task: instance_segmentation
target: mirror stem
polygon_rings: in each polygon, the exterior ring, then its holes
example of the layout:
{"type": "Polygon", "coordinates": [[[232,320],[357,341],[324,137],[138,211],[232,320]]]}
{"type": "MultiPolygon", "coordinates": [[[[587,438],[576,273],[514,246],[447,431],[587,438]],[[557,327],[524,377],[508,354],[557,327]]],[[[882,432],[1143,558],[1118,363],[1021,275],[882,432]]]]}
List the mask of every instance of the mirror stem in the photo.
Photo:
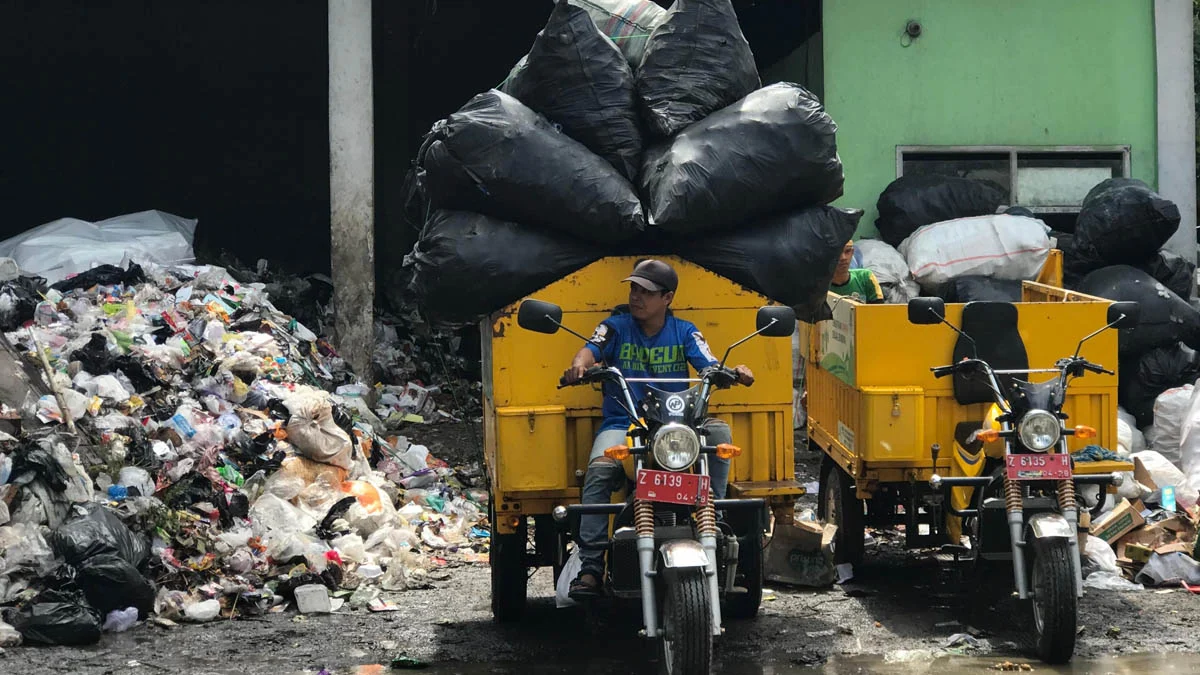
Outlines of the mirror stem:
{"type": "Polygon", "coordinates": [[[1079,343],[1074,356],[1078,357],[1084,343],[1095,337],[1103,332],[1112,328],[1125,318],[1123,314],[1118,320],[1113,322],[1094,332],[1084,337],[1079,343]]]}
{"type": "Polygon", "coordinates": [[[545,315],[545,318],[550,322],[572,335],[577,337],[585,342],[589,342],[588,338],[573,330],[567,327],[549,315],[545,315]]]}
{"type": "Polygon", "coordinates": [[[721,367],[725,367],[728,357],[735,348],[757,336],[777,323],[778,323],[778,319],[771,319],[770,323],[746,337],[729,346],[720,363],[721,367]]]}

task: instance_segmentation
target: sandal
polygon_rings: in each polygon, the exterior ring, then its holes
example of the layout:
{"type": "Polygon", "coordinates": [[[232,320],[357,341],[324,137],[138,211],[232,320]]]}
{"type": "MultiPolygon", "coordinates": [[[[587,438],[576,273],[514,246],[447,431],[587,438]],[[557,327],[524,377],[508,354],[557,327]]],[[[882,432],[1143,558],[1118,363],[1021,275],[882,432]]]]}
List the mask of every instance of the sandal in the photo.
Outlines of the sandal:
{"type": "Polygon", "coordinates": [[[568,597],[574,600],[588,599],[597,597],[602,594],[599,581],[596,575],[591,573],[581,572],[571,584],[569,588],[568,597]]]}

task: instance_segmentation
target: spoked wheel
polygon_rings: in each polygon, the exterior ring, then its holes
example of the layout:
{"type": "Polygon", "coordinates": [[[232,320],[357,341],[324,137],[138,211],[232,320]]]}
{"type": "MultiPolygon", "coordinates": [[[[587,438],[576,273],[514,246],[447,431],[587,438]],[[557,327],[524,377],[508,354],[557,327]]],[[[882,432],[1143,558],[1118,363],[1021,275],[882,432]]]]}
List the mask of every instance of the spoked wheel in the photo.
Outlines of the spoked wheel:
{"type": "Polygon", "coordinates": [[[490,520],[492,526],[490,552],[492,607],[493,617],[498,622],[510,622],[518,620],[522,617],[526,606],[528,577],[526,567],[526,554],[528,543],[528,525],[524,518],[514,534],[498,534],[495,515],[490,520]]]}
{"type": "Polygon", "coordinates": [[[822,470],[818,496],[818,517],[825,522],[836,524],[838,529],[834,541],[834,555],[836,564],[849,563],[856,566],[861,564],[864,553],[864,541],[865,531],[863,509],[863,502],[857,498],[853,479],[826,454],[822,464],[822,470]]]}
{"type": "Polygon", "coordinates": [[[690,573],[666,584],[666,596],[663,608],[663,634],[661,638],[663,672],[667,675],[708,675],[711,669],[712,651],[712,621],[709,591],[705,576],[701,573],[690,573]]]}
{"type": "Polygon", "coordinates": [[[1036,651],[1039,658],[1047,663],[1056,664],[1068,662],[1073,655],[1077,632],[1078,604],[1073,567],[1071,563],[1069,540],[1055,539],[1033,544],[1034,558],[1032,569],[1032,588],[1034,595],[1032,602],[1036,635],[1036,651]]]}

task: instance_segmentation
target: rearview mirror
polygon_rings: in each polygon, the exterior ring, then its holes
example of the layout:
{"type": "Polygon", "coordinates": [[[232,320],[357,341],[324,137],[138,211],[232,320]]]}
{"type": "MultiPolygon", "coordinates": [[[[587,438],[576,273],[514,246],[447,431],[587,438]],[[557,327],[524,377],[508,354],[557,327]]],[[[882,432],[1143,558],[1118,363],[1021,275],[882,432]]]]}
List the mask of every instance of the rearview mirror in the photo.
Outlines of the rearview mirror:
{"type": "Polygon", "coordinates": [[[1140,315],[1140,307],[1137,302],[1127,301],[1113,303],[1109,306],[1107,312],[1107,323],[1113,327],[1119,329],[1131,328],[1137,325],[1140,315]]]}
{"type": "Polygon", "coordinates": [[[945,315],[945,304],[942,298],[914,298],[908,302],[908,319],[910,323],[917,325],[930,325],[943,323],[945,315]]]}
{"type": "Polygon", "coordinates": [[[756,318],[756,330],[761,331],[760,335],[768,337],[791,337],[796,329],[797,321],[795,311],[789,306],[764,306],[758,310],[756,318]]]}
{"type": "Polygon", "coordinates": [[[534,332],[548,334],[556,334],[560,328],[563,312],[561,308],[554,304],[531,299],[521,303],[518,312],[517,322],[521,328],[534,332]]]}

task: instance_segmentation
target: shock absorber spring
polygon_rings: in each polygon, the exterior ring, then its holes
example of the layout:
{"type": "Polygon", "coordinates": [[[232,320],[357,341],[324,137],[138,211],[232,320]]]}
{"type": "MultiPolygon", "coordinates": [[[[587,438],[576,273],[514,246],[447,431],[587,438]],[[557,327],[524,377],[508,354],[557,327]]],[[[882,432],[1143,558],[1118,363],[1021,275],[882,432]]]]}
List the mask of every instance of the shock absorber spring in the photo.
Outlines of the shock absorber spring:
{"type": "Polygon", "coordinates": [[[1057,493],[1060,510],[1064,513],[1075,510],[1077,507],[1074,482],[1071,480],[1063,480],[1058,482],[1057,493]]]}
{"type": "Polygon", "coordinates": [[[718,532],[715,509],[713,505],[715,498],[714,492],[710,489],[708,502],[697,510],[695,515],[697,530],[697,535],[702,536],[707,535],[716,536],[718,532]]]}
{"type": "Polygon", "coordinates": [[[651,502],[643,500],[636,500],[634,506],[634,517],[636,533],[639,537],[644,536],[653,537],[655,529],[654,514],[654,508],[651,502]]]}
{"type": "Polygon", "coordinates": [[[1005,500],[1007,512],[1023,509],[1023,502],[1020,482],[1011,480],[1005,477],[1005,500]]]}

